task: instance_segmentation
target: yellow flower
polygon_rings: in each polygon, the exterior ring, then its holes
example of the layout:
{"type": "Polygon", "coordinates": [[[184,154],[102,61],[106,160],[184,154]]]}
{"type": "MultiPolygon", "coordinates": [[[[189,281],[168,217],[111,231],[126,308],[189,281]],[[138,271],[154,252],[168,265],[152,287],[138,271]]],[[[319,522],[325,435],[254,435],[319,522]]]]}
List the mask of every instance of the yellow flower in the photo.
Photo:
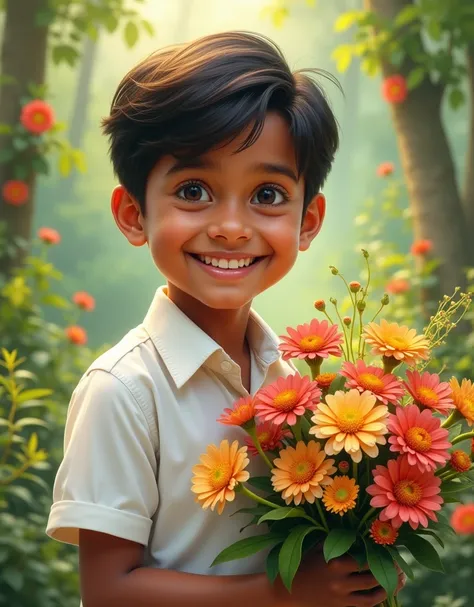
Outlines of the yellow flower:
{"type": "Polygon", "coordinates": [[[320,403],[312,419],[314,426],[308,431],[320,439],[326,439],[325,450],[328,455],[339,454],[343,449],[349,454],[354,462],[361,462],[363,450],[370,457],[377,457],[379,451],[377,444],[387,444],[384,436],[387,432],[388,407],[384,405],[377,405],[376,397],[369,391],[360,392],[356,389],[352,389],[347,392],[337,390],[334,395],[326,395],[326,404],[320,403]]]}
{"type": "Polygon", "coordinates": [[[333,466],[335,459],[327,459],[318,442],[311,441],[307,444],[299,440],[295,448],[288,447],[280,451],[279,457],[272,462],[277,467],[272,470],[272,481],[275,491],[282,492],[282,497],[288,505],[293,501],[297,505],[305,502],[314,503],[315,498],[321,498],[323,493],[322,487],[331,484],[333,480],[330,476],[338,470],[333,466]]]}
{"type": "Polygon", "coordinates": [[[456,407],[465,418],[467,422],[471,427],[474,423],[474,387],[473,382],[467,379],[462,379],[461,385],[454,376],[449,382],[452,392],[452,397],[456,407]]]}
{"type": "Polygon", "coordinates": [[[382,319],[379,325],[373,322],[369,323],[364,329],[364,338],[366,343],[372,347],[372,353],[376,355],[382,355],[386,357],[392,357],[399,361],[412,365],[429,357],[429,343],[424,335],[417,335],[415,329],[410,329],[406,326],[401,326],[396,323],[390,323],[382,319]]]}
{"type": "Polygon", "coordinates": [[[217,512],[221,514],[227,501],[233,501],[235,497],[235,489],[238,483],[247,481],[250,473],[244,470],[249,462],[247,455],[247,447],[239,447],[238,441],[234,441],[230,447],[228,440],[223,440],[218,447],[212,444],[208,446],[206,453],[200,456],[201,463],[193,467],[192,491],[196,494],[196,501],[201,503],[202,508],[214,510],[217,504],[217,512]]]}
{"type": "Polygon", "coordinates": [[[332,485],[329,486],[325,489],[323,497],[323,503],[328,511],[341,515],[345,514],[349,510],[355,508],[359,490],[359,486],[355,484],[355,479],[344,476],[336,476],[332,485]]]}

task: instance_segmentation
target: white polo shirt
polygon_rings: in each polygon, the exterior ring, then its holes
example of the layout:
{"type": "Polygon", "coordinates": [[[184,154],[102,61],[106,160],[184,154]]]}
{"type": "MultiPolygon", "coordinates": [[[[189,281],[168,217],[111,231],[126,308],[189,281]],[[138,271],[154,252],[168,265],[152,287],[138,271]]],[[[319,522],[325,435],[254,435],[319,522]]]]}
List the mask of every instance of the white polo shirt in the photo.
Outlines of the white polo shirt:
{"type": "MultiPolygon", "coordinates": [[[[120,342],[98,358],[85,373],[74,392],[69,407],[65,431],[64,458],[59,468],[53,489],[53,502],[47,528],[48,536],[61,541],[77,545],[79,528],[106,533],[146,545],[146,566],[210,575],[253,573],[265,570],[263,554],[209,568],[212,561],[221,550],[237,540],[259,532],[255,526],[238,532],[250,520],[246,515],[228,516],[241,507],[253,505],[248,498],[238,494],[234,503],[227,504],[222,515],[201,508],[191,491],[192,468],[210,443],[219,444],[222,439],[237,440],[243,445],[246,435],[241,428],[222,425],[216,421],[225,407],[231,407],[235,400],[248,394],[241,381],[240,367],[169,299],[164,288],[159,288],[143,323],[128,333],[120,342]]],[[[251,352],[251,392],[295,370],[278,355],[278,338],[253,310],[250,316],[247,335],[251,352]]],[[[265,469],[259,460],[250,456],[254,473],[263,474],[265,469]]]]}

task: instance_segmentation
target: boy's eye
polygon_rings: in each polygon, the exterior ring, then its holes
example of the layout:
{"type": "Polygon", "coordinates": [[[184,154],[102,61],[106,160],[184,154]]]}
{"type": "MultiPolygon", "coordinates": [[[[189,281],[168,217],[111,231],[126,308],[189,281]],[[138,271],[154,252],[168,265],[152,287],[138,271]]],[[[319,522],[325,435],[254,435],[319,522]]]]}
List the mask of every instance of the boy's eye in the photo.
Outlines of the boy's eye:
{"type": "Polygon", "coordinates": [[[191,183],[183,186],[179,189],[177,193],[178,197],[191,202],[209,202],[210,198],[207,192],[204,187],[198,184],[191,183]]]}
{"type": "Polygon", "coordinates": [[[271,205],[276,206],[283,203],[287,200],[287,196],[281,191],[273,187],[266,186],[259,189],[255,194],[251,202],[264,205],[271,205]]]}

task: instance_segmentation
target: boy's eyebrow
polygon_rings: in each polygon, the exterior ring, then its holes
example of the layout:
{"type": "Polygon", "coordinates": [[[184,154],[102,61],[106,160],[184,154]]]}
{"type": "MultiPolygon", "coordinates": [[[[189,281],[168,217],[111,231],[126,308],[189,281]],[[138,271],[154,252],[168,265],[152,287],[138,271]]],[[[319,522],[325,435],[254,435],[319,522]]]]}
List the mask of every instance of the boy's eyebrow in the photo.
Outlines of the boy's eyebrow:
{"type": "MultiPolygon", "coordinates": [[[[191,159],[177,159],[175,163],[169,169],[166,174],[168,176],[184,170],[193,169],[211,169],[216,168],[216,164],[199,157],[191,159]]],[[[284,164],[263,162],[254,165],[255,172],[264,172],[272,174],[279,174],[287,176],[296,183],[298,182],[298,178],[294,171],[288,166],[284,164]]]]}

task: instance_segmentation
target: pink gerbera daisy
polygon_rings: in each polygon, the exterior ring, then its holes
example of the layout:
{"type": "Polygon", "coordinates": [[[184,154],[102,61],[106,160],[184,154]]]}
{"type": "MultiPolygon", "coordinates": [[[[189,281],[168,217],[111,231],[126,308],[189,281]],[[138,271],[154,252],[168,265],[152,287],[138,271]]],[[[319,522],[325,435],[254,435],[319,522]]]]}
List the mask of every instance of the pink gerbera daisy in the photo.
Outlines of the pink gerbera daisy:
{"type": "Polygon", "coordinates": [[[448,439],[449,431],[441,427],[441,421],[428,409],[421,410],[415,405],[410,405],[406,407],[397,407],[396,414],[391,414],[387,425],[389,430],[393,435],[388,439],[391,451],[406,454],[410,466],[416,466],[422,471],[434,471],[439,465],[444,465],[451,455],[447,450],[452,446],[448,439]]]}
{"type": "MultiPolygon", "coordinates": [[[[292,437],[291,431],[276,425],[270,421],[267,421],[256,425],[256,436],[263,451],[274,451],[283,448],[283,439],[292,437]]],[[[260,455],[251,437],[247,437],[246,442],[249,453],[255,456],[260,455]]]]}
{"type": "Polygon", "coordinates": [[[260,390],[255,396],[256,403],[255,408],[258,416],[275,424],[280,425],[285,422],[291,425],[295,424],[298,417],[304,414],[308,410],[314,411],[321,396],[321,391],[316,382],[312,382],[307,376],[302,376],[298,374],[294,374],[286,377],[287,378],[280,377],[275,382],[260,390]]]}
{"type": "Polygon", "coordinates": [[[452,391],[448,382],[441,382],[438,374],[426,372],[421,374],[417,371],[408,371],[406,373],[407,380],[404,384],[408,391],[412,396],[416,404],[436,411],[442,414],[448,414],[450,410],[455,407],[452,397],[452,391]]]}
{"type": "Polygon", "coordinates": [[[389,460],[387,466],[377,466],[373,472],[375,483],[367,488],[369,495],[373,496],[370,503],[372,507],[383,509],[379,517],[381,521],[389,521],[397,530],[403,523],[408,522],[413,529],[417,529],[420,524],[424,527],[428,527],[429,519],[438,522],[435,512],[440,510],[444,499],[439,495],[441,479],[430,472],[422,472],[416,467],[410,465],[407,457],[401,457],[396,460],[389,460]]]}
{"type": "Polygon", "coordinates": [[[346,386],[350,388],[354,388],[362,392],[367,390],[373,393],[382,404],[395,403],[403,396],[404,390],[400,381],[392,374],[386,374],[381,368],[374,366],[368,366],[362,359],[358,359],[355,364],[349,361],[345,362],[342,367],[340,374],[348,379],[346,386]]]}
{"type": "Polygon", "coordinates": [[[286,360],[293,358],[304,359],[327,358],[331,355],[339,357],[342,355],[341,346],[343,339],[342,333],[338,332],[338,326],[334,324],[330,325],[327,320],[320,321],[314,318],[309,324],[298,325],[296,329],[289,327],[287,328],[288,336],[279,336],[284,343],[280,344],[279,348],[283,355],[283,359],[286,360]]]}

